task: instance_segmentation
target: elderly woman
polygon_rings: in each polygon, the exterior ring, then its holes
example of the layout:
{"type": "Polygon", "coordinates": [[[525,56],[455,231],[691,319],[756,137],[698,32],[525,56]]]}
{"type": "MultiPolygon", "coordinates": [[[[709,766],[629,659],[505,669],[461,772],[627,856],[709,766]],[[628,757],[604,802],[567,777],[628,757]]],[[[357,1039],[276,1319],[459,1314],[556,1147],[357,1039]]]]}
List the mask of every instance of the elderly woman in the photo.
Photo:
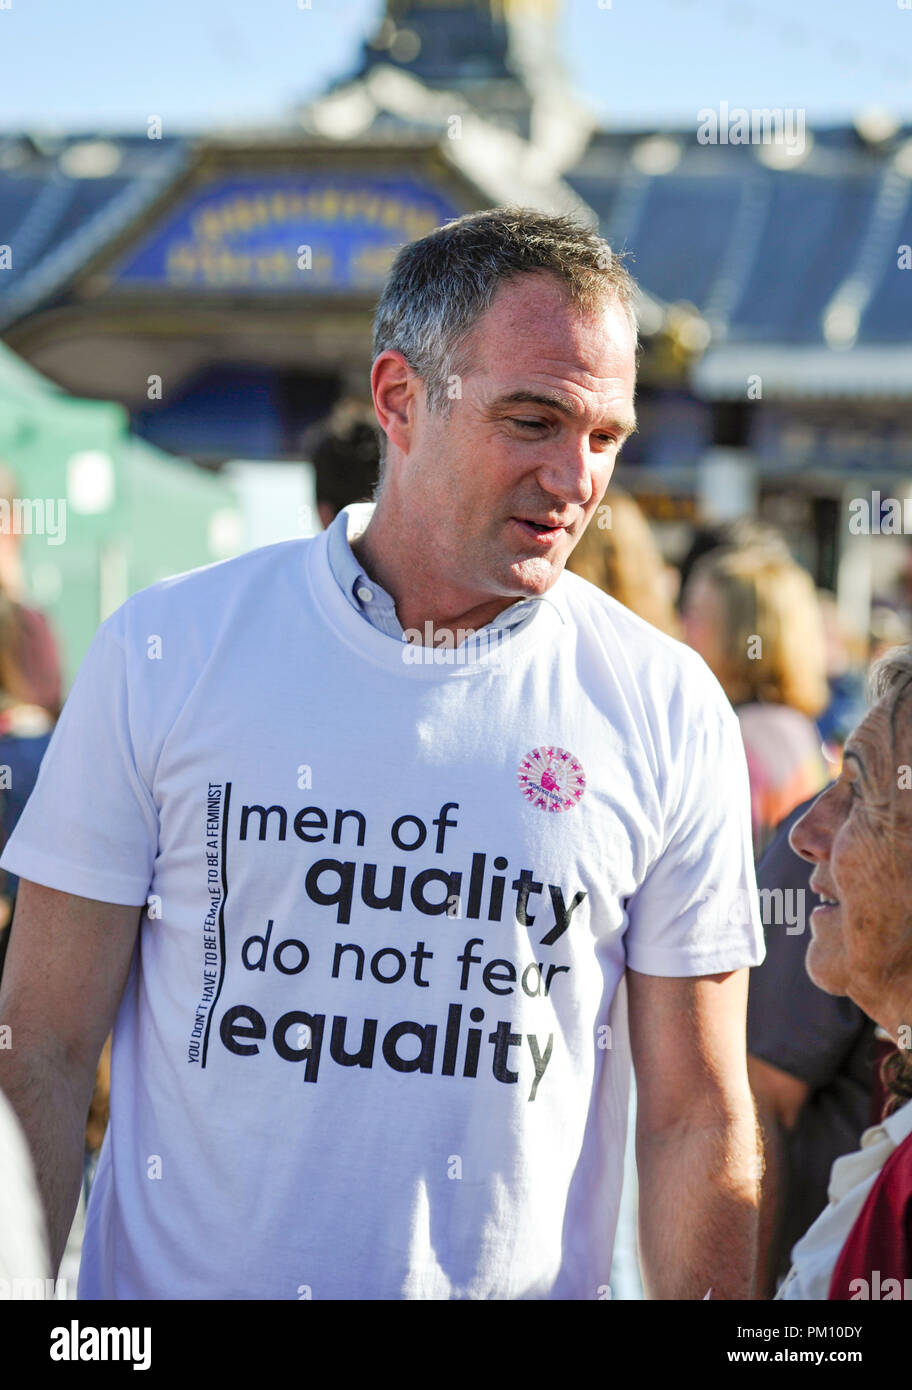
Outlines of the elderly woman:
{"type": "Polygon", "coordinates": [[[793,1249],[791,1270],[777,1297],[788,1299],[912,1298],[912,915],[912,645],[891,650],[872,670],[871,693],[876,702],[846,743],[842,773],[793,827],[790,840],[795,851],[816,865],[809,885],[822,901],[811,914],[807,969],[815,983],[830,994],[849,996],[888,1033],[898,1047],[885,1064],[884,1077],[890,1097],[882,1124],[864,1132],[861,1149],[834,1162],[829,1190],[830,1204],[793,1249]]]}

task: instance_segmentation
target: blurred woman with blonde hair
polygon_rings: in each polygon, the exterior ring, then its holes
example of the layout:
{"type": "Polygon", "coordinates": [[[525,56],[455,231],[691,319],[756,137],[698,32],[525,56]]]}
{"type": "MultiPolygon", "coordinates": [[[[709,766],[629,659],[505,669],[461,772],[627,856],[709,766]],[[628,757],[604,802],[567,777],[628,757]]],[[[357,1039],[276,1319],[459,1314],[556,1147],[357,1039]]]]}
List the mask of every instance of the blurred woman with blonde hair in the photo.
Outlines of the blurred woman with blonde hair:
{"type": "Polygon", "coordinates": [[[750,775],[755,855],[760,856],[774,829],[797,805],[824,788],[830,777],[815,721],[829,703],[824,625],[811,575],[780,551],[759,545],[715,551],[696,563],[686,586],[682,608],[686,640],[706,659],[738,714],[750,775]]]}

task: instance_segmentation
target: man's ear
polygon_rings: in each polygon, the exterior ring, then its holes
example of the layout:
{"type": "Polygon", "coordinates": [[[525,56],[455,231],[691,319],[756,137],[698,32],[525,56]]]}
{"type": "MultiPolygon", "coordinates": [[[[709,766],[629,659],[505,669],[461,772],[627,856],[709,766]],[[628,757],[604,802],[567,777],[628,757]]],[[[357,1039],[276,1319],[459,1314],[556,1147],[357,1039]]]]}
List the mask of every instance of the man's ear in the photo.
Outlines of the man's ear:
{"type": "Polygon", "coordinates": [[[379,423],[391,444],[395,444],[404,455],[408,453],[412,442],[415,423],[415,409],[418,396],[423,390],[421,381],[400,352],[389,348],[375,359],[371,373],[371,387],[374,406],[379,423]]]}

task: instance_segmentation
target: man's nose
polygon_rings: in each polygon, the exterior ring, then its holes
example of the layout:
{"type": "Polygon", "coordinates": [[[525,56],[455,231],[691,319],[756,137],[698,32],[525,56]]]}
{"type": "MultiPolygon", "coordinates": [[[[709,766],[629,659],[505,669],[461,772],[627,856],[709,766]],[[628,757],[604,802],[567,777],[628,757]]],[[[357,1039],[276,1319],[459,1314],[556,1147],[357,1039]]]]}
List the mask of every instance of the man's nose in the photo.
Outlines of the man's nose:
{"type": "Polygon", "coordinates": [[[587,440],[572,440],[555,446],[538,470],[538,477],[541,487],[550,494],[564,501],[584,505],[591,499],[593,488],[593,472],[592,459],[587,440]]]}

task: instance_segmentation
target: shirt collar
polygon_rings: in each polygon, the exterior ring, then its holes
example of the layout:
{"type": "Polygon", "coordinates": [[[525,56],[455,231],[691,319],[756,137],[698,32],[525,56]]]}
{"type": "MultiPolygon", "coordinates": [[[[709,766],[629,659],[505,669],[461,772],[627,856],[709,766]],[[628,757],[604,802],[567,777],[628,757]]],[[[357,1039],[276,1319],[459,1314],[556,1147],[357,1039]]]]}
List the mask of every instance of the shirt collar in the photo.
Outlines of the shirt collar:
{"type": "Polygon", "coordinates": [[[859,1149],[836,1159],[832,1166],[828,1193],[831,1203],[846,1195],[859,1182],[882,1167],[887,1158],[912,1132],[912,1101],[908,1101],[882,1122],[865,1130],[861,1137],[859,1149]]]}
{"type": "Polygon", "coordinates": [[[884,1120],[872,1131],[868,1131],[864,1133],[875,1133],[879,1130],[885,1131],[894,1147],[898,1147],[912,1132],[912,1101],[907,1101],[884,1120]]]}
{"type": "MultiPolygon", "coordinates": [[[[334,577],[348,600],[359,612],[364,613],[364,605],[358,597],[358,588],[370,589],[374,610],[378,605],[394,612],[393,598],[361,567],[351,545],[366,529],[373,515],[375,503],[352,503],[340,510],[328,529],[328,559],[334,577]]],[[[546,603],[565,621],[561,607],[545,594],[538,598],[521,599],[510,605],[487,626],[510,628],[524,621],[540,603],[546,603]]]]}
{"type": "Polygon", "coordinates": [[[360,609],[360,604],[355,596],[357,588],[369,586],[376,588],[356,559],[351,543],[366,529],[372,515],[374,503],[353,504],[340,510],[328,529],[328,556],[333,575],[345,594],[347,599],[360,609]]]}

